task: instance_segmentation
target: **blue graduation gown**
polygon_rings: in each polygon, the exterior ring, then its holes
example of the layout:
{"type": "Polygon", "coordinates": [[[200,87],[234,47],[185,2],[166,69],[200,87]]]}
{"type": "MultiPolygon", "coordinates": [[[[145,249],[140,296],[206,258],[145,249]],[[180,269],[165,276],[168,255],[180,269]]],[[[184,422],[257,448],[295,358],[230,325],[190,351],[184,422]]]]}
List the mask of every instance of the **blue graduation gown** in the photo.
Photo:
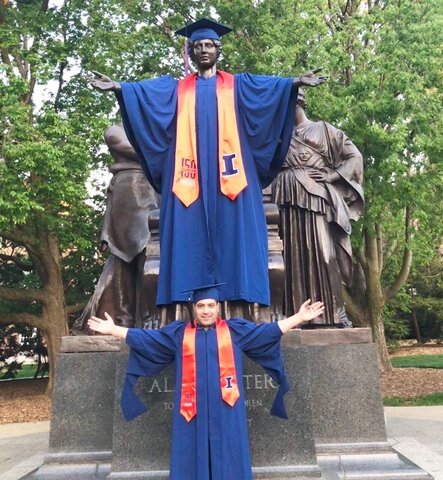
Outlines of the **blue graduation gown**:
{"type": "Polygon", "coordinates": [[[269,305],[267,238],[266,222],[262,202],[262,188],[269,184],[278,172],[287,152],[294,121],[296,93],[292,87],[292,79],[257,75],[242,74],[234,76],[235,106],[243,160],[248,185],[233,202],[220,192],[218,167],[216,83],[216,75],[209,79],[196,77],[196,133],[200,192],[198,199],[186,208],[172,192],[175,147],[177,82],[171,75],[134,83],[121,83],[122,91],[118,96],[124,125],[129,139],[142,159],[142,165],[149,180],[155,189],[162,194],[160,209],[160,269],[157,293],[157,305],[189,300],[185,292],[203,284],[226,283],[220,290],[220,300],[244,300],[269,305]]]}
{"type": "Polygon", "coordinates": [[[277,323],[256,324],[242,319],[234,319],[227,322],[230,329],[240,396],[232,408],[222,400],[219,378],[218,354],[215,328],[207,329],[198,328],[196,334],[196,365],[197,415],[188,423],[180,413],[180,399],[182,360],[182,343],[186,322],[177,321],[159,330],[129,329],[126,341],[131,348],[129,356],[126,379],[122,394],[121,403],[125,419],[130,420],[147,409],[138,399],[132,389],[139,376],[149,376],[157,373],[175,360],[175,385],[170,470],[170,480],[252,480],[249,451],[244,393],[242,380],[242,352],[261,365],[280,386],[271,413],[287,419],[282,397],[288,389],[280,347],[281,331],[277,323]]]}

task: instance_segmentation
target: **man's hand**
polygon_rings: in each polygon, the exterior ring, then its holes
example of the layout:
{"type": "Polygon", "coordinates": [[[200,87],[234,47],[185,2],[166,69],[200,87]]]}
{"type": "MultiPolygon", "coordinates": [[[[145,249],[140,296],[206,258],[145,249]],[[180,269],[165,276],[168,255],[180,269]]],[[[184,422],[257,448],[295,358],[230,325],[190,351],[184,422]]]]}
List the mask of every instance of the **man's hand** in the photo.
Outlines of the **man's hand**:
{"type": "Polygon", "coordinates": [[[313,319],[321,315],[324,311],[324,306],[322,302],[316,302],[311,305],[311,300],[309,299],[303,303],[299,310],[297,314],[299,318],[299,324],[313,319]]]}
{"type": "Polygon", "coordinates": [[[120,84],[114,81],[109,77],[96,71],[92,71],[96,78],[91,80],[89,83],[92,87],[100,91],[106,92],[107,91],[113,91],[115,92],[120,90],[120,84]]]}
{"type": "Polygon", "coordinates": [[[305,86],[315,87],[327,81],[328,77],[326,76],[317,76],[316,74],[323,69],[321,68],[316,68],[316,69],[304,73],[299,77],[294,78],[293,85],[294,87],[305,86]]]}
{"type": "Polygon", "coordinates": [[[283,334],[287,333],[289,331],[293,328],[305,322],[313,319],[323,314],[325,308],[323,302],[316,302],[311,305],[311,300],[309,299],[304,302],[297,313],[285,319],[281,320],[277,322],[283,334]]]}
{"type": "Polygon", "coordinates": [[[92,330],[100,333],[106,335],[110,335],[114,336],[118,338],[126,338],[126,336],[128,329],[124,327],[116,326],[112,318],[109,314],[105,312],[106,321],[97,317],[93,316],[88,320],[88,327],[92,330]]]}

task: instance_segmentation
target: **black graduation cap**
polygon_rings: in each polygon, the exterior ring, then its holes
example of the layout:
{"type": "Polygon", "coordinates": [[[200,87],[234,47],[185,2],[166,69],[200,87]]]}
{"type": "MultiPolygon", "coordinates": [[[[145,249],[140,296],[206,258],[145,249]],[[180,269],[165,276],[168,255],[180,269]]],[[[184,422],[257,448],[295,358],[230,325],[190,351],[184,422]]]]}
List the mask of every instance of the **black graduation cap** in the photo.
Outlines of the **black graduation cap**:
{"type": "Polygon", "coordinates": [[[200,300],[205,299],[213,299],[219,302],[220,296],[218,287],[226,285],[226,283],[218,283],[214,284],[211,284],[194,288],[194,289],[182,291],[181,293],[189,293],[189,297],[188,300],[194,303],[200,300]]]}
{"type": "Polygon", "coordinates": [[[207,18],[202,18],[181,28],[174,33],[186,37],[191,41],[206,39],[213,39],[220,40],[220,37],[232,31],[232,29],[207,18]]]}

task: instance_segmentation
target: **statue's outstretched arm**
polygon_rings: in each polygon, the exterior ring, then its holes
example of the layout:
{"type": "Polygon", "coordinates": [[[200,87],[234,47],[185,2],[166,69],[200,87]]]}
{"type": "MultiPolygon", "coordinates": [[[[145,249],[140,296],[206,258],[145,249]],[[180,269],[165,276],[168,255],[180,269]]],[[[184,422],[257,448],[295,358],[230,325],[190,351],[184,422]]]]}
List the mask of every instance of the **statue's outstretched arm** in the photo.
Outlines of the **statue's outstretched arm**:
{"type": "Polygon", "coordinates": [[[121,91],[121,87],[120,83],[114,81],[109,77],[96,71],[92,71],[95,77],[89,83],[92,87],[100,91],[105,92],[111,91],[116,93],[121,91]]]}
{"type": "Polygon", "coordinates": [[[295,77],[293,80],[293,87],[299,87],[304,86],[315,87],[327,81],[328,77],[326,76],[321,76],[315,75],[323,68],[317,68],[313,70],[304,73],[299,77],[295,77]]]}

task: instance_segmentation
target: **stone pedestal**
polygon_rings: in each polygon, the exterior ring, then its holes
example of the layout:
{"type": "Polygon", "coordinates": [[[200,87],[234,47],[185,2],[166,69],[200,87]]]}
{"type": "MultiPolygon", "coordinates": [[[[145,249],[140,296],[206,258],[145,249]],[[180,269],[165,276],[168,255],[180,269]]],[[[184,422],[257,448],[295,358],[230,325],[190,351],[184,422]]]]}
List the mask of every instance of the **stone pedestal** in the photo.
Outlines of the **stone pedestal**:
{"type": "Polygon", "coordinates": [[[300,330],[292,332],[292,337],[284,336],[281,344],[307,349],[307,369],[312,415],[312,427],[315,440],[318,463],[326,480],[403,480],[431,480],[431,476],[393,450],[387,440],[377,360],[376,347],[371,341],[370,330],[366,328],[332,329],[300,330]]]}
{"type": "Polygon", "coordinates": [[[49,445],[50,451],[45,457],[44,463],[34,476],[38,480],[84,480],[105,479],[109,473],[112,456],[112,436],[113,426],[112,415],[114,403],[116,351],[120,350],[120,342],[116,342],[108,337],[67,337],[61,349],[68,353],[59,353],[57,357],[51,419],[49,445]]]}
{"type": "MultiPolygon", "coordinates": [[[[353,479],[376,480],[382,478],[392,480],[431,480],[431,476],[393,451],[387,442],[379,383],[376,354],[368,329],[325,330],[290,331],[282,340],[286,369],[291,388],[285,399],[290,420],[281,420],[268,414],[275,392],[275,386],[260,368],[245,358],[244,379],[252,464],[254,479],[306,480],[316,478],[327,480],[353,479]]],[[[36,480],[168,479],[169,444],[173,395],[173,369],[169,368],[156,377],[138,380],[137,391],[150,408],[144,415],[129,423],[123,421],[119,405],[119,399],[126,361],[126,353],[120,351],[120,343],[105,337],[66,337],[58,354],[50,437],[50,452],[35,476],[36,480]]]]}
{"type": "MultiPolygon", "coordinates": [[[[304,479],[321,478],[321,473],[317,463],[312,426],[309,396],[309,387],[306,374],[307,352],[305,348],[286,348],[285,355],[288,376],[293,387],[285,398],[288,412],[298,412],[286,420],[270,416],[269,411],[276,392],[277,386],[262,369],[245,357],[243,378],[249,435],[254,478],[267,479],[304,479]]],[[[137,386],[137,392],[144,403],[149,406],[148,412],[131,422],[125,423],[122,419],[118,400],[115,404],[112,472],[108,478],[114,480],[122,480],[127,478],[148,479],[167,479],[169,467],[169,444],[173,403],[174,370],[170,367],[156,377],[139,379],[137,386]]],[[[117,390],[121,389],[125,368],[126,356],[122,354],[117,361],[117,390]]]]}

